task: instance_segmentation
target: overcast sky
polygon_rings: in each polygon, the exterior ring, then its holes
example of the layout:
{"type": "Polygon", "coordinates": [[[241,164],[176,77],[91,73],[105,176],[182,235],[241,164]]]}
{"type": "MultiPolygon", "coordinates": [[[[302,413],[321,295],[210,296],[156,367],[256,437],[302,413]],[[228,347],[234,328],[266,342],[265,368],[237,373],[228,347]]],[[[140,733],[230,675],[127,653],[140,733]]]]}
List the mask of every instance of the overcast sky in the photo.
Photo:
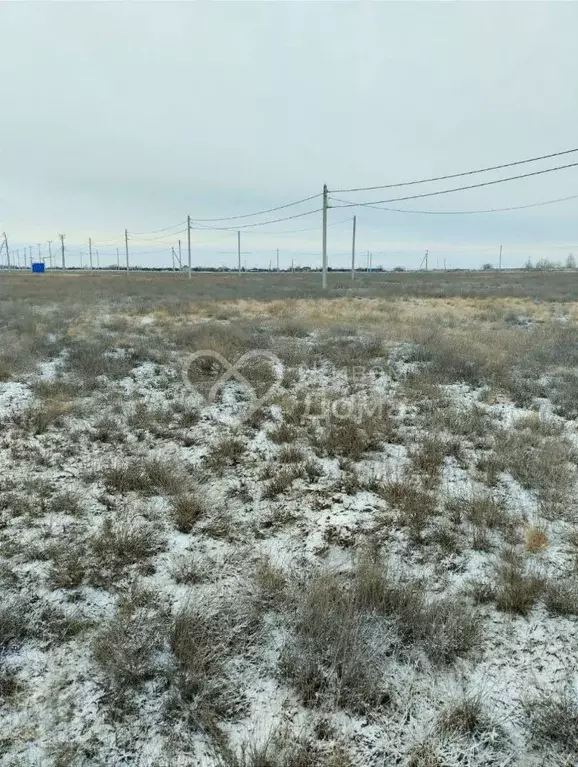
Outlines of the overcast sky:
{"type": "MultiPolygon", "coordinates": [[[[92,236],[102,264],[110,261],[122,232],[151,232],[186,220],[236,215],[273,207],[320,192],[325,181],[331,189],[387,184],[508,162],[578,146],[577,49],[578,5],[574,3],[358,3],[343,2],[179,3],[36,3],[0,3],[0,231],[6,230],[14,248],[45,243],[65,231],[70,263],[79,264],[79,248],[92,236]]],[[[372,250],[374,264],[417,266],[428,247],[431,265],[472,266],[495,260],[502,242],[505,265],[521,265],[528,256],[564,259],[572,249],[578,256],[578,199],[554,205],[512,212],[466,216],[401,214],[362,208],[329,210],[329,258],[334,266],[348,263],[352,214],[358,214],[358,251],[372,250]]],[[[482,189],[396,204],[400,208],[427,210],[467,210],[522,205],[578,194],[578,168],[482,189]]],[[[247,266],[267,265],[279,247],[282,266],[319,262],[322,218],[317,214],[242,232],[242,250],[247,266]]],[[[193,263],[235,264],[236,232],[193,232],[193,263]]],[[[143,264],[171,264],[170,245],[184,234],[165,233],[131,237],[132,259],[143,264]]],[[[240,224],[318,208],[319,200],[240,224]]],[[[363,201],[399,196],[386,191],[340,196],[363,201]]],[[[544,163],[502,172],[505,176],[548,166],[544,163]]],[[[549,164],[578,161],[577,153],[549,164]]],[[[444,187],[430,184],[423,191],[444,187]]]]}

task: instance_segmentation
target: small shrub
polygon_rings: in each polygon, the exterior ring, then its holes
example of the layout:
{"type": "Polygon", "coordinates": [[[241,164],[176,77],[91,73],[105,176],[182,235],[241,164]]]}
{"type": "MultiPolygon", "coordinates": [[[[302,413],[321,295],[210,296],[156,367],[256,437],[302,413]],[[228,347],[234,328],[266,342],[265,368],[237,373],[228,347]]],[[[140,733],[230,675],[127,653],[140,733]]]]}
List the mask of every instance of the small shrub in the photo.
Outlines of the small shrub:
{"type": "Polygon", "coordinates": [[[170,466],[156,459],[135,459],[127,464],[114,466],[106,470],[104,474],[104,480],[108,490],[122,493],[135,492],[150,496],[156,492],[176,493],[182,490],[182,477],[170,466]]]}
{"type": "Polygon", "coordinates": [[[226,466],[230,465],[234,466],[238,465],[245,450],[246,445],[242,439],[233,437],[229,437],[224,439],[207,454],[205,461],[208,468],[217,471],[222,471],[226,466]]]}
{"type": "Polygon", "coordinates": [[[544,529],[540,527],[532,526],[527,529],[525,535],[525,547],[528,552],[533,553],[546,549],[549,543],[547,535],[544,529]]]}
{"type": "MultiPolygon", "coordinates": [[[[109,517],[104,519],[99,529],[90,540],[90,545],[97,565],[114,572],[126,566],[138,563],[153,556],[165,547],[165,539],[153,525],[124,515],[124,517],[113,519],[109,517]]],[[[92,573],[93,580],[97,573],[92,573]]]]}
{"type": "Polygon", "coordinates": [[[183,533],[189,533],[193,528],[197,520],[201,517],[204,512],[204,505],[196,495],[188,494],[182,494],[173,498],[171,502],[171,512],[177,530],[183,533]]]}
{"type": "Polygon", "coordinates": [[[4,598],[0,607],[0,652],[3,652],[12,647],[17,646],[28,636],[30,628],[29,617],[30,607],[24,600],[15,598],[4,598]]]}
{"type": "Polygon", "coordinates": [[[569,689],[557,695],[544,693],[527,701],[524,706],[525,713],[528,720],[531,737],[535,741],[545,741],[560,746],[574,756],[578,756],[578,704],[574,692],[569,689]]]}
{"type": "Polygon", "coordinates": [[[95,637],[92,647],[93,657],[102,669],[111,685],[122,691],[125,687],[133,687],[154,676],[160,668],[160,654],[166,642],[166,621],[154,608],[128,604],[121,607],[113,618],[108,621],[95,637]]]}
{"type": "Polygon", "coordinates": [[[49,512],[56,513],[67,514],[71,516],[78,516],[82,511],[82,507],[76,493],[69,491],[64,491],[53,496],[48,505],[49,512]]]}
{"type": "MultiPolygon", "coordinates": [[[[188,715],[193,723],[204,728],[213,729],[217,719],[231,717],[239,707],[239,697],[227,677],[225,662],[230,651],[236,628],[226,624],[227,616],[209,613],[189,604],[180,609],[172,619],[169,635],[169,642],[176,667],[173,678],[178,698],[173,705],[186,705],[188,715]]],[[[237,628],[242,631],[242,625],[237,628]]]]}
{"type": "Polygon", "coordinates": [[[281,444],[293,442],[297,437],[297,430],[284,421],[276,427],[270,430],[267,434],[268,438],[273,442],[277,444],[281,444]]]}
{"type": "Polygon", "coordinates": [[[299,448],[295,446],[284,446],[280,451],[278,455],[278,460],[282,463],[298,463],[304,461],[305,457],[303,451],[299,448]]]}
{"type": "Polygon", "coordinates": [[[282,469],[276,473],[272,479],[266,484],[263,490],[262,497],[264,499],[274,499],[279,495],[289,489],[296,478],[302,474],[299,466],[297,469],[290,469],[288,468],[282,469]]]}
{"type": "Polygon", "coordinates": [[[456,732],[471,735],[481,734],[492,730],[492,724],[485,710],[481,696],[464,693],[461,697],[449,704],[439,717],[438,724],[439,729],[446,732],[456,732]]]}
{"type": "Polygon", "coordinates": [[[573,615],[578,615],[578,577],[575,575],[565,579],[547,582],[544,591],[544,602],[546,607],[551,614],[564,616],[573,615]]]}
{"type": "Polygon", "coordinates": [[[497,569],[497,583],[495,589],[495,597],[496,605],[499,610],[524,616],[528,614],[542,593],[544,586],[544,580],[536,575],[527,573],[524,560],[514,555],[506,559],[497,569]]]}

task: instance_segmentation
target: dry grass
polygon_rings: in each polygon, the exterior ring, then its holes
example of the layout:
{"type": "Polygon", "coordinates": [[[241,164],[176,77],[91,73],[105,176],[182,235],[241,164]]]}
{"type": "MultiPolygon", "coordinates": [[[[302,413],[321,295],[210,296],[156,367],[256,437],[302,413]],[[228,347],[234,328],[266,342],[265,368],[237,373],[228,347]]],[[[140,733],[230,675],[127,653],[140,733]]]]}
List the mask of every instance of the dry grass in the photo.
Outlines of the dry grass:
{"type": "Polygon", "coordinates": [[[190,533],[198,519],[205,513],[205,506],[198,496],[190,494],[180,494],[171,499],[171,513],[175,526],[179,532],[186,533],[190,533]]]}
{"type": "Polygon", "coordinates": [[[536,742],[545,741],[550,744],[561,748],[571,757],[578,757],[578,704],[573,690],[567,689],[556,695],[543,693],[525,702],[525,709],[530,737],[536,742]]]}
{"type": "Polygon", "coordinates": [[[542,551],[548,547],[549,543],[548,537],[545,530],[541,527],[535,526],[528,527],[525,532],[525,547],[528,552],[534,553],[542,551]]]}
{"type": "Polygon", "coordinates": [[[134,492],[149,495],[162,492],[169,493],[177,493],[182,490],[183,482],[181,474],[173,467],[156,459],[138,458],[128,463],[112,466],[104,472],[104,483],[110,491],[125,494],[129,492],[134,492]]]}

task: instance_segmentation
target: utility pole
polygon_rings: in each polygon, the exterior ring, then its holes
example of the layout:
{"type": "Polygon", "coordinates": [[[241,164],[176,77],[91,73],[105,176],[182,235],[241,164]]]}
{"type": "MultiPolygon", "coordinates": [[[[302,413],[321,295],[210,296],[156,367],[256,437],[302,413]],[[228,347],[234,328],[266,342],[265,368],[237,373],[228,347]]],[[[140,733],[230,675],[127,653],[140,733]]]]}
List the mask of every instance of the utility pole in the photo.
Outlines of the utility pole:
{"type": "Polygon", "coordinates": [[[189,280],[191,277],[191,219],[189,214],[187,220],[187,231],[188,253],[188,274],[189,280]]]}
{"type": "Polygon", "coordinates": [[[292,258],[291,263],[291,270],[293,274],[294,272],[294,258],[292,258]]]}
{"type": "Polygon", "coordinates": [[[327,218],[328,196],[327,184],[324,184],[323,189],[323,204],[322,227],[322,289],[327,291],[327,218]]]}
{"type": "Polygon", "coordinates": [[[96,252],[96,256],[97,270],[101,269],[100,268],[99,253],[98,249],[97,248],[96,252]]]}
{"type": "Polygon", "coordinates": [[[503,269],[502,268],[502,245],[500,245],[499,258],[499,270],[503,269]]]}
{"type": "Polygon", "coordinates": [[[238,265],[238,273],[241,274],[241,234],[240,230],[238,230],[237,235],[237,243],[238,265]]]}
{"type": "Polygon", "coordinates": [[[179,265],[179,269],[182,270],[182,256],[181,245],[181,241],[179,238],[178,243],[178,252],[179,254],[178,259],[179,265]]]}
{"type": "Polygon", "coordinates": [[[129,260],[128,239],[128,232],[126,228],[125,230],[125,245],[126,267],[126,272],[127,278],[129,275],[129,260]]]}
{"type": "Polygon", "coordinates": [[[425,255],[425,269],[427,272],[428,268],[428,256],[429,252],[430,251],[426,250],[425,255]]]}
{"type": "Polygon", "coordinates": [[[29,246],[29,263],[31,267],[33,261],[32,252],[32,246],[29,246]]]}
{"type": "Polygon", "coordinates": [[[279,249],[277,249],[276,252],[276,269],[278,273],[280,271],[279,264],[279,249]]]}
{"type": "Polygon", "coordinates": [[[173,272],[176,271],[175,260],[175,251],[174,246],[171,246],[172,262],[172,268],[173,272]]]}
{"type": "Polygon", "coordinates": [[[90,272],[92,275],[93,271],[93,264],[92,249],[92,245],[91,238],[89,238],[89,264],[90,272]]]}
{"type": "Polygon", "coordinates": [[[40,262],[42,261],[41,248],[41,244],[39,243],[37,244],[38,252],[38,261],[40,262]]]}
{"type": "Polygon", "coordinates": [[[355,257],[356,235],[356,215],[354,215],[353,218],[352,243],[352,253],[351,274],[351,278],[353,282],[355,279],[355,257]]]}
{"type": "Polygon", "coordinates": [[[120,270],[120,263],[119,248],[116,248],[117,264],[117,269],[120,270]]]}
{"type": "Polygon", "coordinates": [[[7,262],[7,266],[9,272],[11,270],[10,257],[7,234],[5,232],[3,233],[4,239],[4,245],[6,250],[7,262]]]}
{"type": "Polygon", "coordinates": [[[369,255],[369,271],[372,272],[372,252],[370,252],[369,255]]]}
{"type": "Polygon", "coordinates": [[[53,265],[52,256],[51,245],[52,241],[48,241],[49,255],[49,267],[51,270],[53,265]]]}
{"type": "Polygon", "coordinates": [[[59,237],[61,242],[61,251],[62,269],[63,273],[66,269],[65,258],[65,248],[64,243],[65,235],[60,233],[59,237]]]}

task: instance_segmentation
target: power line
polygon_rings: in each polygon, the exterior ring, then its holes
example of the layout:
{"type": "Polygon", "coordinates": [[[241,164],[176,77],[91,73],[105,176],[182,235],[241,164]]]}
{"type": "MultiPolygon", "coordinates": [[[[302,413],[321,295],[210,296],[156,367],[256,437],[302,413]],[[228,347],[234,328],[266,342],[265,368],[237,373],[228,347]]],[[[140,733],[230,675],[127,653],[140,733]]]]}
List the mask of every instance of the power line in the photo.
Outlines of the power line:
{"type": "MultiPolygon", "coordinates": [[[[524,205],[499,208],[472,210],[450,211],[441,211],[401,209],[385,207],[366,203],[364,207],[393,212],[414,214],[441,215],[463,215],[480,214],[519,210],[543,206],[571,200],[578,199],[578,195],[571,196],[524,205]]],[[[358,205],[356,203],[338,198],[331,198],[351,206],[358,205]]]]}
{"type": "Polygon", "coordinates": [[[341,193],[364,191],[401,187],[450,179],[492,171],[552,158],[578,152],[578,148],[559,152],[504,164],[447,175],[385,185],[356,188],[331,190],[334,192],[341,193]]]}
{"type": "Polygon", "coordinates": [[[251,224],[247,224],[228,227],[220,227],[194,226],[191,228],[200,231],[233,231],[246,228],[262,226],[270,224],[294,219],[321,212],[322,208],[321,208],[290,216],[262,222],[258,222],[251,224]]]}
{"type": "Polygon", "coordinates": [[[168,231],[168,230],[173,229],[186,225],[187,221],[185,220],[177,224],[160,229],[142,232],[131,232],[131,235],[136,236],[140,235],[155,234],[168,231]]]}
{"type": "Polygon", "coordinates": [[[213,222],[237,220],[267,214],[303,203],[310,201],[320,196],[320,193],[286,204],[265,210],[252,213],[234,216],[218,218],[194,218],[193,222],[213,222]]]}
{"type": "Polygon", "coordinates": [[[476,184],[425,193],[421,194],[389,199],[373,201],[342,204],[344,205],[332,206],[338,208],[345,207],[370,206],[435,196],[498,184],[524,178],[536,176],[569,168],[578,166],[578,162],[569,164],[518,175],[490,181],[482,182],[476,184]]]}

